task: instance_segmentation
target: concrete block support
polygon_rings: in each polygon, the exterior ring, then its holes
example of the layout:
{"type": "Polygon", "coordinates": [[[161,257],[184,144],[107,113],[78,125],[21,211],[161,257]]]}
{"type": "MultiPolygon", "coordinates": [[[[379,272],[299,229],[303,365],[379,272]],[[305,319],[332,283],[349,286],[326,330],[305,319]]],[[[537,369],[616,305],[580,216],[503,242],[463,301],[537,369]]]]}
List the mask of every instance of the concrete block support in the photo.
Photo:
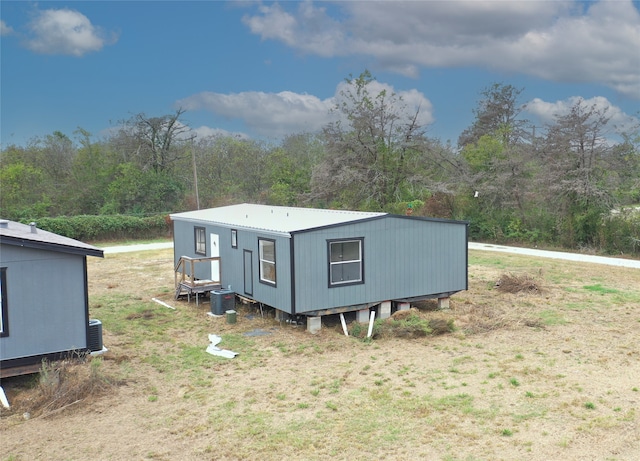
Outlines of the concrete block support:
{"type": "Polygon", "coordinates": [[[286,320],[288,314],[283,311],[276,309],[275,310],[275,319],[281,322],[286,320]]]}
{"type": "Polygon", "coordinates": [[[389,318],[391,314],[391,301],[385,301],[380,304],[379,313],[379,317],[377,318],[384,319],[389,318]]]}
{"type": "Polygon", "coordinates": [[[399,311],[408,310],[410,309],[410,303],[406,302],[400,302],[402,303],[398,303],[398,309],[399,311]]]}
{"type": "Polygon", "coordinates": [[[438,298],[438,309],[440,310],[449,309],[450,307],[450,302],[449,304],[450,299],[449,297],[446,297],[442,298],[438,298]]]}
{"type": "Polygon", "coordinates": [[[369,309],[363,309],[356,312],[356,321],[359,323],[368,323],[369,321],[369,309]]]}
{"type": "Polygon", "coordinates": [[[307,331],[313,334],[320,332],[321,328],[321,316],[317,316],[313,317],[308,315],[307,320],[307,331]]]}

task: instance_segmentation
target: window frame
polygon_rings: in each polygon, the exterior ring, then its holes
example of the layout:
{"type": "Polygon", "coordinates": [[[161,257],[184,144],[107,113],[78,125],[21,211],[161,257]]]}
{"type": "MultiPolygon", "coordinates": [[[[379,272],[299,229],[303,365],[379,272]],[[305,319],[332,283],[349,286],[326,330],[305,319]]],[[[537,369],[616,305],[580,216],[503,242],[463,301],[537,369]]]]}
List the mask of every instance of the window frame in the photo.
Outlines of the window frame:
{"type": "Polygon", "coordinates": [[[201,226],[194,226],[194,252],[198,255],[202,255],[206,256],[207,252],[206,232],[206,228],[201,226]],[[199,239],[200,235],[201,233],[202,240],[199,239]]]}
{"type": "Polygon", "coordinates": [[[352,238],[327,239],[327,255],[328,277],[328,288],[334,288],[355,285],[365,284],[364,244],[364,237],[356,237],[352,238]],[[337,244],[349,243],[350,242],[358,242],[359,246],[359,258],[355,260],[339,261],[332,261],[332,245],[337,244]],[[334,282],[332,277],[333,273],[332,268],[338,265],[351,264],[359,261],[360,274],[360,278],[356,280],[350,280],[346,281],[334,282]]]}
{"type": "Polygon", "coordinates": [[[237,249],[238,247],[237,234],[237,230],[235,229],[231,229],[231,246],[233,249],[237,249]]]}
{"type": "Polygon", "coordinates": [[[277,264],[276,245],[276,241],[273,239],[258,237],[258,253],[259,275],[259,282],[270,286],[277,287],[277,264]],[[274,245],[273,246],[273,261],[264,258],[262,242],[274,245]],[[266,277],[263,270],[263,262],[268,264],[273,265],[273,280],[266,277]]]}
{"type": "Polygon", "coordinates": [[[1,267],[0,270],[0,337],[9,337],[9,332],[7,294],[7,279],[6,275],[7,267],[1,267]]]}

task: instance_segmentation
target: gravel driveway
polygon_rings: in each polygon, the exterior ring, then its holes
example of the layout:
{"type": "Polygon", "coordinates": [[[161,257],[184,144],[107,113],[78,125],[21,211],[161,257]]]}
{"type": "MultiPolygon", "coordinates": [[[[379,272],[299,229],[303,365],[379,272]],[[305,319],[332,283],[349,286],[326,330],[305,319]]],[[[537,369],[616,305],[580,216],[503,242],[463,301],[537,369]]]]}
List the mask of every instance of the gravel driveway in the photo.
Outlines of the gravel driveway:
{"type": "MultiPolygon", "coordinates": [[[[627,267],[640,269],[640,260],[635,260],[573,253],[514,247],[483,243],[469,242],[467,247],[471,250],[492,251],[532,256],[537,257],[583,262],[594,263],[622,267],[627,267]]],[[[113,254],[118,253],[149,250],[168,249],[173,247],[173,242],[159,242],[161,243],[139,244],[108,247],[103,248],[105,254],[113,254]]]]}

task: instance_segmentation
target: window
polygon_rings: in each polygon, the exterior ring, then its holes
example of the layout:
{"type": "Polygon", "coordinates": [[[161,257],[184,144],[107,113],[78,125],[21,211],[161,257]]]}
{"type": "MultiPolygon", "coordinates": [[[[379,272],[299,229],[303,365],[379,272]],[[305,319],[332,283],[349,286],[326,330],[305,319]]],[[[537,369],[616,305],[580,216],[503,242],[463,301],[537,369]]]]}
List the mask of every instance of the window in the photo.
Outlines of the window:
{"type": "Polygon", "coordinates": [[[206,233],[204,227],[195,227],[194,230],[195,252],[197,254],[206,256],[206,233]]]}
{"type": "Polygon", "coordinates": [[[276,264],[275,241],[273,240],[258,238],[259,250],[259,258],[260,262],[259,269],[260,281],[269,284],[276,285],[276,264]]]}
{"type": "Polygon", "coordinates": [[[7,290],[6,283],[6,268],[0,268],[0,337],[4,337],[9,335],[8,322],[7,290]]]}
{"type": "Polygon", "coordinates": [[[231,229],[231,244],[232,248],[236,248],[238,247],[237,240],[237,230],[235,229],[231,229]]]}
{"type": "Polygon", "coordinates": [[[363,237],[358,239],[338,240],[328,241],[329,265],[329,287],[364,283],[363,248],[363,237]]]}

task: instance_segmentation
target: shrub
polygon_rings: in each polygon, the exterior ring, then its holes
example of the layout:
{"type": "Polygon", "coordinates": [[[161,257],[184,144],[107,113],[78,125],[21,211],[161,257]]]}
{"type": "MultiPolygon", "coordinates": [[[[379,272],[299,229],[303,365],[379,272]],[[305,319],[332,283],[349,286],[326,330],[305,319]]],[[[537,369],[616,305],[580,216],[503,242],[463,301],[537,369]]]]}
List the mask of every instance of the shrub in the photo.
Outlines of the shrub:
{"type": "Polygon", "coordinates": [[[598,232],[598,243],[601,249],[607,253],[612,254],[621,254],[640,255],[640,212],[628,212],[616,215],[608,216],[604,218],[598,232]]]}
{"type": "MultiPolygon", "coordinates": [[[[455,330],[453,318],[447,318],[421,313],[416,307],[409,310],[397,311],[389,319],[377,319],[374,323],[372,337],[373,339],[385,337],[418,338],[434,335],[449,333],[455,330]]],[[[364,340],[368,331],[368,323],[355,323],[350,324],[350,335],[364,340]]]]}
{"type": "MultiPolygon", "coordinates": [[[[83,241],[91,241],[125,239],[150,238],[165,237],[171,234],[168,222],[168,215],[157,215],[144,217],[121,215],[100,215],[94,216],[82,215],[69,217],[41,218],[37,220],[37,226],[41,229],[71,238],[83,241]]],[[[23,220],[27,224],[30,220],[23,220]]]]}
{"type": "Polygon", "coordinates": [[[62,411],[69,407],[77,405],[109,392],[112,387],[122,383],[108,377],[104,372],[102,358],[92,358],[79,351],[75,356],[59,361],[43,361],[41,369],[30,389],[24,389],[11,408],[10,413],[27,413],[30,417],[51,415],[62,411]]]}

